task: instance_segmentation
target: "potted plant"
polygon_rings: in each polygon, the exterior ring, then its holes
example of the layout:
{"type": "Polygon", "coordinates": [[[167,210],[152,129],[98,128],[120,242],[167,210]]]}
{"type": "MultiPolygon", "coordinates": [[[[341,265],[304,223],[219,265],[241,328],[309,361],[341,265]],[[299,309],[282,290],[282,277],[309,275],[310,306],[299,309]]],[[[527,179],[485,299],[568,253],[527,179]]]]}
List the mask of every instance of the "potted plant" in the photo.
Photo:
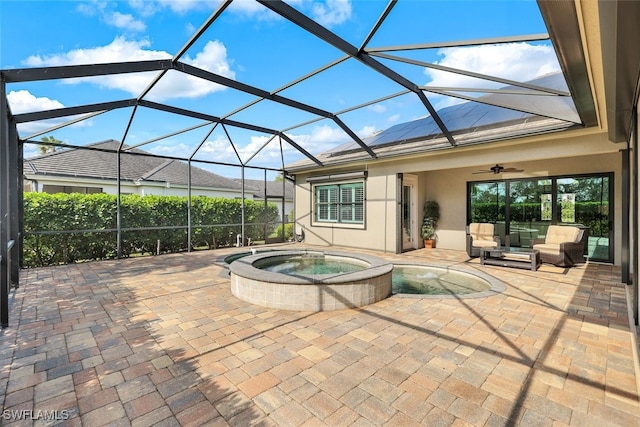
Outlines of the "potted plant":
{"type": "Polygon", "coordinates": [[[431,200],[425,202],[423,213],[423,219],[421,231],[421,234],[424,240],[425,248],[435,248],[435,241],[437,224],[440,217],[440,208],[438,202],[431,200]]]}

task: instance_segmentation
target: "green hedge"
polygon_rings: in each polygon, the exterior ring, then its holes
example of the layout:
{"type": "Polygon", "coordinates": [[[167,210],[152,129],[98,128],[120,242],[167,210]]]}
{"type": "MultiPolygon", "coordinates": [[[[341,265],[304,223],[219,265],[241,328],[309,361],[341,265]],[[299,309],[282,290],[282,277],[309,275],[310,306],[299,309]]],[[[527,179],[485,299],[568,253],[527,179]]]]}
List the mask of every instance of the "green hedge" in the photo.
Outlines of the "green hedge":
{"type": "MultiPolygon", "coordinates": [[[[590,236],[605,236],[608,232],[608,227],[607,216],[601,213],[601,202],[577,202],[569,207],[569,209],[575,209],[575,222],[582,224],[590,228],[590,236]]],[[[474,203],[471,215],[471,222],[489,222],[504,221],[504,212],[507,211],[503,202],[498,205],[495,202],[491,203],[474,203]],[[496,218],[496,211],[502,216],[496,218]]],[[[511,221],[530,222],[542,222],[541,203],[512,203],[510,206],[510,213],[511,221]]],[[[606,202],[603,206],[605,212],[608,212],[608,206],[606,202]]]]}
{"type": "MultiPolygon", "coordinates": [[[[112,258],[116,256],[117,232],[108,230],[117,228],[117,196],[102,194],[68,194],[24,193],[24,266],[41,266],[80,261],[112,258]],[[100,230],[106,231],[56,234],[33,234],[41,231],[100,230]]],[[[175,196],[150,196],[122,195],[121,200],[122,251],[124,256],[157,252],[159,240],[161,252],[176,252],[186,250],[188,245],[187,226],[187,198],[175,196]],[[175,227],[170,229],[140,230],[148,227],[175,227]]],[[[198,196],[192,198],[192,246],[211,248],[229,246],[236,243],[236,235],[241,233],[242,202],[238,199],[216,198],[198,196]]],[[[275,204],[268,203],[265,211],[265,203],[245,200],[245,236],[253,240],[262,240],[273,231],[278,221],[278,210],[275,204]]]]}

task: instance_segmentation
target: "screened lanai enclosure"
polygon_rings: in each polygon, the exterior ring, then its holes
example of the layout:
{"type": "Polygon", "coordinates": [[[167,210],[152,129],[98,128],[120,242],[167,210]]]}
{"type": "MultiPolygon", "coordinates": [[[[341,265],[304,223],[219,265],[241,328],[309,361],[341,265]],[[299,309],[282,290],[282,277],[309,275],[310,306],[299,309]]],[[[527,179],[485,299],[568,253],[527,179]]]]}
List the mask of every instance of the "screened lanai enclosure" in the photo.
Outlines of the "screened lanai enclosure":
{"type": "MultiPolygon", "coordinates": [[[[179,28],[164,27],[157,43],[116,32],[101,46],[84,46],[78,33],[72,50],[65,53],[24,51],[22,55],[2,58],[0,89],[1,144],[0,187],[1,324],[8,326],[8,289],[19,284],[19,273],[24,264],[25,239],[37,236],[80,234],[90,240],[99,236],[110,257],[128,256],[131,234],[178,230],[182,239],[176,250],[210,249],[199,236],[208,231],[224,228],[225,244],[243,246],[250,240],[285,240],[285,226],[291,222],[285,204],[288,189],[296,182],[287,165],[309,162],[320,167],[331,164],[332,153],[353,153],[343,158],[376,159],[382,153],[452,149],[510,138],[596,125],[597,120],[573,2],[546,1],[509,3],[487,2],[482,7],[495,18],[495,25],[487,25],[475,17],[476,10],[445,2],[382,1],[330,2],[230,1],[200,2],[196,15],[201,22],[184,21],[179,28]],[[25,229],[25,190],[42,191],[45,180],[62,193],[110,193],[115,199],[108,220],[88,230],[70,220],[63,229],[25,229]],[[167,213],[143,223],[134,223],[126,214],[132,196],[182,196],[177,220],[166,223],[167,213]],[[237,200],[241,208],[233,218],[213,220],[195,214],[203,196],[237,200]],[[454,38],[445,38],[449,27],[458,27],[454,38]],[[147,184],[156,189],[145,193],[135,189],[147,184]],[[463,53],[469,61],[455,61],[463,53]]],[[[3,39],[20,40],[18,28],[3,24],[3,39]]],[[[29,36],[55,39],[59,34],[42,29],[29,36]]],[[[29,16],[15,4],[14,21],[29,16]]],[[[297,218],[310,212],[295,212],[297,218]]]]}

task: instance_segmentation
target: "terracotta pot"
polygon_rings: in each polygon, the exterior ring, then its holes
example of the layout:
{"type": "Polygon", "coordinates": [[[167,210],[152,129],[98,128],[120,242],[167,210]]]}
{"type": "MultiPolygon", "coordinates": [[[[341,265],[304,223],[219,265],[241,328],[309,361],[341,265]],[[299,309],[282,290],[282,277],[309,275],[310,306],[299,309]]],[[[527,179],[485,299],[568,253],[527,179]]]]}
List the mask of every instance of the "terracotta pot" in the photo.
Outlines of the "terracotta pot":
{"type": "Polygon", "coordinates": [[[424,242],[424,246],[429,249],[437,247],[436,246],[436,241],[432,239],[425,239],[424,242]]]}

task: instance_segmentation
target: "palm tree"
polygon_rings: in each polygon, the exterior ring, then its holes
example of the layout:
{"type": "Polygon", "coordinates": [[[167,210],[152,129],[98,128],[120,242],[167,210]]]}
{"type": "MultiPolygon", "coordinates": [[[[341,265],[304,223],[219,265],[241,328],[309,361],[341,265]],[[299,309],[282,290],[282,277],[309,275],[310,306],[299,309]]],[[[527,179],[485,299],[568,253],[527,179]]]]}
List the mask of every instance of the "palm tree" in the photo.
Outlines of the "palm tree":
{"type": "Polygon", "coordinates": [[[53,136],[49,136],[47,137],[42,137],[41,140],[42,141],[47,143],[47,145],[40,145],[38,146],[38,150],[40,154],[44,154],[51,153],[57,151],[58,147],[54,146],[62,144],[62,141],[58,140],[54,137],[53,136]],[[56,144],[54,145],[48,145],[49,144],[56,144]]]}

